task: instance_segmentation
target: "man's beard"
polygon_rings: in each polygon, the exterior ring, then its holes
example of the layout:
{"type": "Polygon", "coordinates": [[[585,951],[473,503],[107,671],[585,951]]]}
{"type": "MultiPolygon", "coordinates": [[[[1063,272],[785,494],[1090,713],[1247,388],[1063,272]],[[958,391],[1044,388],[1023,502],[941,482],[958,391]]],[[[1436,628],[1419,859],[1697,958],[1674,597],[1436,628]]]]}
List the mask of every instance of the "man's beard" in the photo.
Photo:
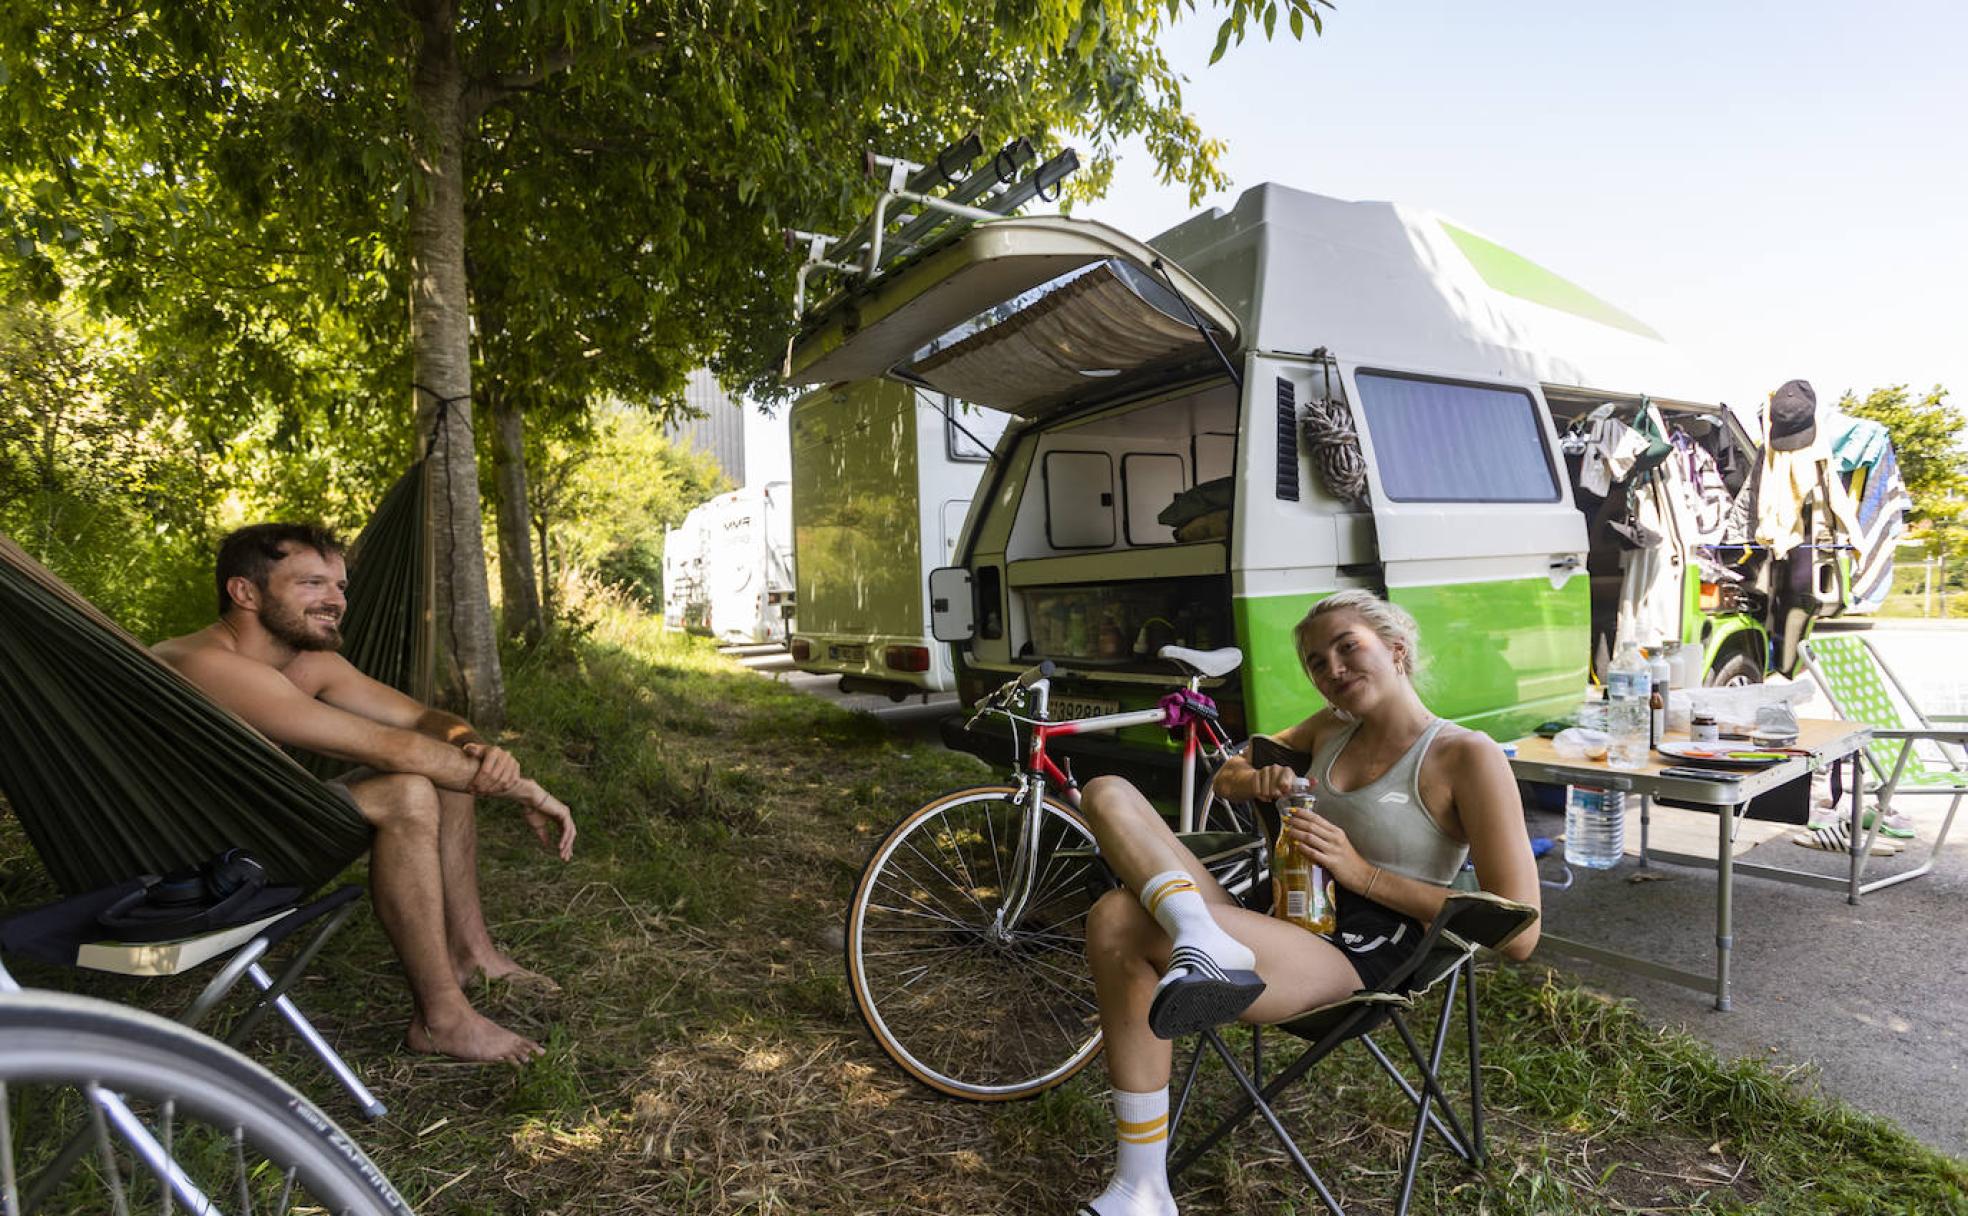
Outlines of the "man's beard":
{"type": "Polygon", "coordinates": [[[276,640],[287,646],[300,651],[337,651],[343,640],[337,622],[321,621],[326,627],[325,633],[311,630],[309,618],[303,613],[293,611],[277,601],[269,601],[260,611],[260,625],[276,640]]]}

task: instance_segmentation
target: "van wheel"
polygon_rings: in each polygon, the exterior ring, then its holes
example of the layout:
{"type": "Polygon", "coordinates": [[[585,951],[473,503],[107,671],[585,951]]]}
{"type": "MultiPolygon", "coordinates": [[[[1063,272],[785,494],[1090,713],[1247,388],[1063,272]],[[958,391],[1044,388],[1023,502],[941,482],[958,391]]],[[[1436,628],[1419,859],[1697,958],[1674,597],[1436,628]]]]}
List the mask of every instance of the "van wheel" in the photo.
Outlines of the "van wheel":
{"type": "Polygon", "coordinates": [[[1763,673],[1762,664],[1739,648],[1730,652],[1708,675],[1704,682],[1707,687],[1734,687],[1763,683],[1763,673]]]}

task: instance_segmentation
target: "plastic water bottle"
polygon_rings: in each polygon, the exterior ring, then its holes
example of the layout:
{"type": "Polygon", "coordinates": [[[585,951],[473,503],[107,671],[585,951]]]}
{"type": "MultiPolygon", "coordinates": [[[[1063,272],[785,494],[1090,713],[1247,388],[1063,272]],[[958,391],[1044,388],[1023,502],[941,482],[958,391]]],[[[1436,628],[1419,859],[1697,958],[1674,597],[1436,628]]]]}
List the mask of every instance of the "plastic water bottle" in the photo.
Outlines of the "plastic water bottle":
{"type": "Polygon", "coordinates": [[[1637,769],[1646,763],[1650,747],[1650,718],[1651,670],[1638,645],[1629,639],[1623,639],[1606,677],[1607,693],[1607,728],[1610,738],[1607,762],[1616,769],[1637,769]]]}
{"type": "Polygon", "coordinates": [[[1624,857],[1625,792],[1581,786],[1567,786],[1565,819],[1565,857],[1570,864],[1591,869],[1611,869],[1624,857]]]}

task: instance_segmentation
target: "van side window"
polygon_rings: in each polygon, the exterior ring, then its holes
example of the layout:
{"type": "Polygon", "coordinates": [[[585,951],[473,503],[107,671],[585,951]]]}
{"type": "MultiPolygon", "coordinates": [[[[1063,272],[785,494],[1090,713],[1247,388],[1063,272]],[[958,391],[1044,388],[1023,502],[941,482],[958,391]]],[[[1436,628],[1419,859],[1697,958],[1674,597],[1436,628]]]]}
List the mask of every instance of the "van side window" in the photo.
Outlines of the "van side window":
{"type": "Polygon", "coordinates": [[[1114,465],[1108,452],[1055,450],[1044,454],[1043,471],[1047,510],[1046,524],[1048,544],[1055,550],[1111,547],[1115,542],[1114,465]]]}
{"type": "Polygon", "coordinates": [[[1156,453],[1129,453],[1122,456],[1121,466],[1124,508],[1123,525],[1125,542],[1131,546],[1174,543],[1174,530],[1156,518],[1186,488],[1184,461],[1180,455],[1156,453]]]}
{"type": "Polygon", "coordinates": [[[947,395],[937,395],[941,412],[946,411],[944,422],[947,456],[954,461],[984,463],[992,457],[994,447],[1006,428],[1008,416],[995,411],[973,408],[947,395]]]}
{"type": "Polygon", "coordinates": [[[1558,479],[1545,444],[1534,398],[1526,391],[1360,370],[1355,378],[1384,493],[1395,502],[1556,502],[1560,496],[1558,479]]]}

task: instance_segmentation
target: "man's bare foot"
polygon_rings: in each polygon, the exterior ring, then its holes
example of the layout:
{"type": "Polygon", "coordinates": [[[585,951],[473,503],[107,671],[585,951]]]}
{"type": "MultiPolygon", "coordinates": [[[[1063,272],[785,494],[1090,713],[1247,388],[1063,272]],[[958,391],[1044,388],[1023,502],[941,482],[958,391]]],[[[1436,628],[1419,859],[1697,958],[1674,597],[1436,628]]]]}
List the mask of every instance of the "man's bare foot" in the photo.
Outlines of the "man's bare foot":
{"type": "Polygon", "coordinates": [[[465,1016],[440,1028],[429,1026],[421,1015],[414,1015],[406,1033],[406,1043],[412,1050],[428,1054],[439,1054],[466,1061],[487,1062],[525,1063],[545,1053],[540,1044],[506,1029],[472,1010],[465,1016]]]}
{"type": "Polygon", "coordinates": [[[518,990],[544,996],[558,996],[562,990],[554,980],[540,973],[524,967],[503,954],[496,953],[491,956],[463,964],[459,969],[460,987],[468,987],[474,979],[481,977],[489,982],[504,982],[518,990]]]}

